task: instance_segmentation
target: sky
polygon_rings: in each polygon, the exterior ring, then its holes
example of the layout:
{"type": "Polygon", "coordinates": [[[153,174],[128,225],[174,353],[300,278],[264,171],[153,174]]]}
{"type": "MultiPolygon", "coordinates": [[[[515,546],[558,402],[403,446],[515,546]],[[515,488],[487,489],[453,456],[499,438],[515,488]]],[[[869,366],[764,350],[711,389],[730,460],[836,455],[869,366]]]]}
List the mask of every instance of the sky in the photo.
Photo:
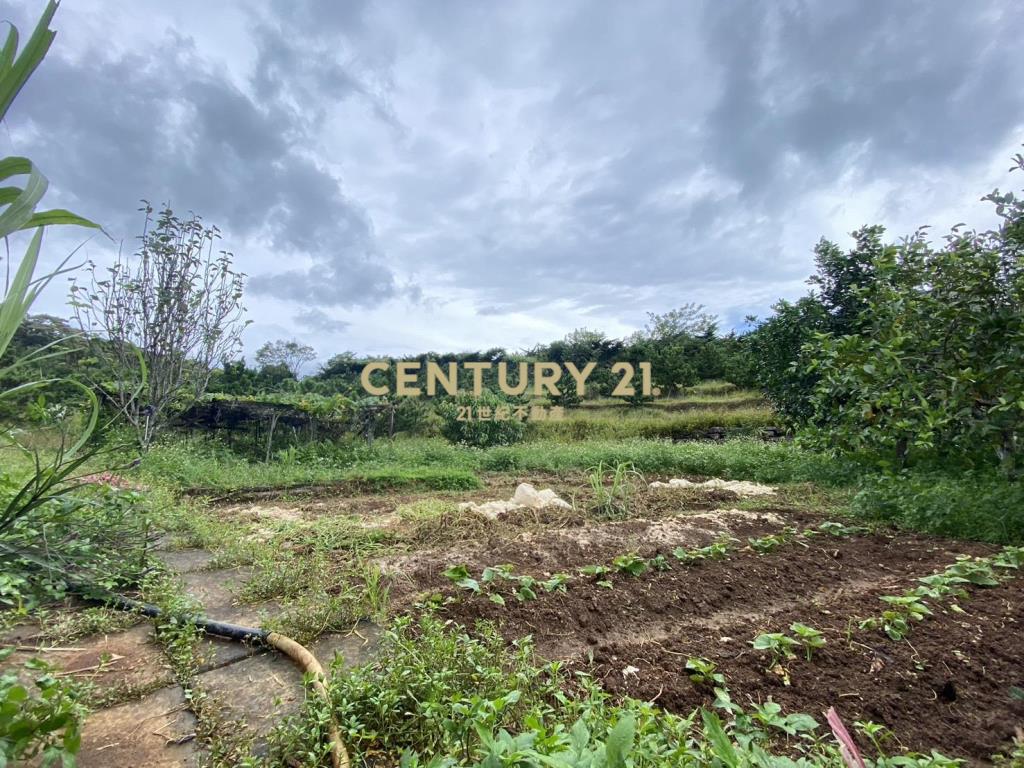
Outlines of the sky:
{"type": "MultiPolygon", "coordinates": [[[[848,246],[850,232],[865,224],[884,224],[894,240],[928,223],[938,235],[957,222],[984,228],[995,222],[984,193],[1023,186],[1007,170],[1024,137],[1024,17],[1014,0],[821,1],[559,0],[219,0],[64,0],[53,23],[58,35],[50,54],[9,113],[0,151],[32,157],[51,181],[46,207],[66,207],[100,222],[115,240],[93,236],[75,255],[103,264],[135,249],[142,226],[140,199],[196,213],[220,229],[237,268],[247,275],[245,354],[272,338],[296,338],[312,345],[322,361],[341,351],[394,355],[502,347],[519,351],[584,326],[622,337],[645,325],[646,315],[696,301],[718,316],[724,329],[741,329],[746,314],[766,315],[776,300],[805,294],[816,242],[823,236],[848,246]]],[[[42,0],[0,3],[0,15],[26,32],[45,5],[42,0]]],[[[80,231],[64,230],[47,240],[47,263],[55,263],[83,240],[80,231]]],[[[66,316],[64,285],[50,287],[35,309],[66,316]]]]}

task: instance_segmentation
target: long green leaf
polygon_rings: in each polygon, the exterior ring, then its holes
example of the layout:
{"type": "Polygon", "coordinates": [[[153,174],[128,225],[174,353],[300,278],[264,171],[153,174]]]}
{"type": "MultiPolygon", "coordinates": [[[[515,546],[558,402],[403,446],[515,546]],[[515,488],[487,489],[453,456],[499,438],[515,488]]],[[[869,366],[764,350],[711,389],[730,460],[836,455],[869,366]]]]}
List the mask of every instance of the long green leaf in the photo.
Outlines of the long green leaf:
{"type": "Polygon", "coordinates": [[[33,237],[5,297],[0,307],[0,358],[5,353],[11,339],[27,313],[35,294],[32,289],[33,275],[39,254],[43,230],[39,228],[33,237]]]}
{"type": "Polygon", "coordinates": [[[73,379],[65,379],[64,382],[76,386],[85,394],[90,406],[90,415],[88,421],[78,439],[65,453],[65,458],[71,458],[86,445],[95,431],[100,413],[100,403],[94,391],[89,387],[84,384],[73,379]]]}
{"type": "MultiPolygon", "coordinates": [[[[49,26],[58,7],[58,0],[50,0],[31,36],[17,57],[11,63],[0,70],[0,120],[4,119],[7,111],[17,95],[44,58],[56,34],[49,26]]],[[[8,58],[11,53],[8,49],[11,39],[10,34],[3,50],[4,57],[8,58]]],[[[14,40],[16,45],[17,39],[16,34],[14,40]]]]}
{"type": "Polygon", "coordinates": [[[100,229],[100,226],[90,220],[63,209],[53,209],[51,210],[34,213],[29,219],[20,229],[28,229],[39,226],[64,225],[72,225],[100,229]]]}
{"type": "Polygon", "coordinates": [[[605,746],[605,765],[609,768],[626,768],[627,764],[626,759],[632,747],[635,736],[635,721],[632,715],[628,714],[622,717],[608,735],[605,746]]]}
{"type": "Polygon", "coordinates": [[[29,159],[18,156],[8,156],[0,160],[0,180],[5,180],[13,176],[30,174],[32,167],[32,163],[29,159]]]}
{"type": "Polygon", "coordinates": [[[734,746],[726,733],[717,715],[713,712],[701,709],[705,736],[712,747],[715,755],[727,768],[738,768],[740,761],[734,746]]]}
{"type": "Polygon", "coordinates": [[[48,186],[48,181],[35,165],[30,165],[30,169],[26,183],[20,194],[7,207],[0,215],[0,237],[6,237],[12,233],[24,228],[35,212],[35,207],[44,195],[48,186]]]}
{"type": "Polygon", "coordinates": [[[11,24],[4,46],[0,51],[0,72],[3,72],[12,66],[17,49],[19,38],[18,30],[11,24]]]}

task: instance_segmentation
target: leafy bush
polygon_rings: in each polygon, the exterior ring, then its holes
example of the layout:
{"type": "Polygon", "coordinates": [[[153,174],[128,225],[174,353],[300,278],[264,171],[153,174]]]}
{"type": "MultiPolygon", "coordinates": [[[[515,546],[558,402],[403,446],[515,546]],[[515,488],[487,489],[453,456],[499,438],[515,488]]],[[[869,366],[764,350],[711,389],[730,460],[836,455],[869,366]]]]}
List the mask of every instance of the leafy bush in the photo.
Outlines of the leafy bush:
{"type": "MultiPolygon", "coordinates": [[[[811,423],[818,443],[861,454],[888,471],[935,458],[975,466],[1001,466],[1009,477],[1022,471],[1017,458],[1024,440],[1024,271],[1020,254],[1024,228],[1024,200],[997,193],[988,196],[1003,222],[998,230],[981,233],[953,229],[942,248],[931,245],[923,230],[895,245],[882,246],[878,227],[865,267],[873,277],[854,292],[858,323],[851,329],[831,329],[803,349],[812,358],[806,372],[820,377],[811,400],[811,423]]],[[[1017,155],[1015,166],[1024,170],[1024,156],[1017,155]]]]}
{"type": "Polygon", "coordinates": [[[861,489],[852,502],[853,511],[867,519],[891,522],[912,529],[945,536],[974,539],[1003,544],[1024,544],[1024,482],[1011,482],[991,472],[964,472],[956,474],[936,472],[906,472],[896,475],[879,475],[863,479],[861,489]]]}
{"type": "Polygon", "coordinates": [[[481,448],[518,443],[522,439],[526,428],[524,421],[511,415],[511,411],[515,409],[515,404],[503,396],[485,389],[479,397],[464,395],[442,403],[438,407],[438,412],[442,419],[441,434],[452,443],[481,448]],[[499,409],[508,409],[510,413],[509,419],[478,419],[479,409],[489,409],[492,415],[499,409]],[[468,409],[470,418],[465,418],[467,414],[468,409]],[[460,420],[460,414],[464,419],[460,420]]]}
{"type": "MultiPolygon", "coordinates": [[[[136,584],[147,567],[146,554],[148,523],[148,509],[141,495],[135,492],[98,485],[87,491],[51,500],[36,508],[31,515],[15,520],[4,533],[0,543],[0,604],[28,608],[50,600],[61,599],[66,595],[72,579],[110,589],[136,584]],[[45,542],[46,561],[36,555],[40,542],[45,542]]],[[[17,485],[5,476],[0,476],[0,504],[16,493],[17,485]]]]}
{"type": "MultiPolygon", "coordinates": [[[[610,695],[584,674],[571,679],[557,664],[537,665],[528,639],[508,647],[490,625],[479,625],[475,637],[429,614],[416,621],[399,618],[383,636],[381,649],[369,665],[348,670],[337,670],[330,683],[334,713],[357,763],[399,765],[403,768],[496,768],[500,766],[550,766],[554,768],[639,768],[784,765],[842,766],[839,745],[827,737],[814,717],[800,713],[783,714],[781,706],[770,701],[746,711],[731,698],[713,664],[689,658],[685,670],[700,677],[714,692],[713,709],[699,708],[685,716],[668,713],[651,703],[627,699],[613,704],[610,695]]],[[[260,765],[323,765],[328,758],[323,744],[330,713],[313,697],[308,698],[304,712],[287,720],[270,734],[270,752],[260,765]]],[[[879,762],[911,768],[953,764],[941,755],[904,755],[889,762],[880,749],[879,762]]]]}
{"type": "MultiPolygon", "coordinates": [[[[73,682],[55,677],[46,663],[34,658],[23,663],[21,675],[12,668],[0,675],[0,764],[17,764],[37,758],[45,765],[52,765],[58,762],[72,766],[81,741],[80,727],[86,710],[79,704],[80,692],[73,682]],[[32,677],[32,688],[24,681],[24,677],[32,677]]],[[[5,661],[13,652],[14,648],[0,649],[0,661],[5,661]]]]}
{"type": "Polygon", "coordinates": [[[360,751],[372,746],[395,755],[406,749],[429,754],[456,754],[468,757],[479,744],[478,728],[494,729],[517,726],[529,712],[546,713],[558,690],[554,668],[538,669],[534,663],[532,647],[527,640],[509,647],[496,631],[483,626],[478,638],[452,631],[439,619],[426,615],[415,626],[410,619],[401,619],[383,636],[376,662],[332,678],[332,697],[344,740],[360,751]]]}

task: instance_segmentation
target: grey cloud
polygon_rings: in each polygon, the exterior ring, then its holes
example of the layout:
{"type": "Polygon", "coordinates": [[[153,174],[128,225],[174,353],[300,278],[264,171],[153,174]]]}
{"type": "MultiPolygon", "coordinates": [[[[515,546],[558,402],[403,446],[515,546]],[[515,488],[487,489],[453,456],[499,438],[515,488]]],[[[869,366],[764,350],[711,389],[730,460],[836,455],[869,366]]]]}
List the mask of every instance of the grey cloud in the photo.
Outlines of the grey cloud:
{"type": "Polygon", "coordinates": [[[295,319],[299,324],[315,331],[319,331],[332,334],[343,332],[351,326],[350,322],[339,320],[331,317],[327,313],[320,309],[312,308],[301,312],[296,315],[295,319]]]}
{"type": "Polygon", "coordinates": [[[786,179],[781,160],[789,151],[806,160],[807,173],[815,184],[832,179],[852,146],[863,145],[867,153],[858,161],[864,174],[909,172],[920,164],[965,166],[984,157],[1020,123],[1024,95],[1016,85],[1022,70],[1014,48],[1024,30],[1024,17],[1011,13],[1012,3],[911,2],[895,4],[866,4],[852,0],[825,5],[709,4],[705,19],[709,57],[725,87],[705,126],[705,137],[717,164],[744,185],[746,192],[765,198],[807,184],[808,178],[786,179]]]}
{"type": "Polygon", "coordinates": [[[305,126],[292,105],[271,98],[257,103],[205,63],[188,40],[170,36],[147,52],[111,57],[98,53],[73,62],[51,54],[19,102],[20,113],[39,124],[24,150],[45,168],[58,167],[57,192],[117,234],[134,233],[142,222],[134,212],[141,197],[198,212],[234,238],[261,237],[286,261],[313,260],[311,270],[285,270],[279,277],[253,276],[252,291],[299,300],[313,295],[319,303],[341,306],[370,305],[395,294],[394,277],[382,259],[367,212],[344,195],[338,181],[305,153],[305,126]]]}
{"type": "Polygon", "coordinates": [[[454,286],[484,316],[529,312],[541,318],[555,299],[578,307],[581,314],[627,320],[699,297],[734,325],[750,310],[763,315],[780,286],[800,285],[811,264],[811,248],[829,223],[813,204],[850,187],[854,204],[865,199],[857,189],[879,181],[880,198],[851,209],[906,214],[922,208],[907,197],[921,170],[950,171],[969,188],[978,169],[1024,120],[1023,62],[1017,54],[1024,23],[1012,0],[811,3],[800,0],[761,5],[728,0],[687,3],[664,0],[630,4],[512,0],[505,3],[266,0],[241,5],[251,59],[233,81],[187,39],[144,30],[122,57],[95,52],[66,61],[57,46],[18,106],[37,122],[24,152],[61,171],[54,183],[76,210],[134,232],[136,199],[145,195],[195,209],[233,234],[270,247],[276,261],[251,273],[252,301],[268,295],[303,305],[296,319],[316,332],[331,333],[331,307],[370,306],[389,299],[441,314],[454,286]]]}

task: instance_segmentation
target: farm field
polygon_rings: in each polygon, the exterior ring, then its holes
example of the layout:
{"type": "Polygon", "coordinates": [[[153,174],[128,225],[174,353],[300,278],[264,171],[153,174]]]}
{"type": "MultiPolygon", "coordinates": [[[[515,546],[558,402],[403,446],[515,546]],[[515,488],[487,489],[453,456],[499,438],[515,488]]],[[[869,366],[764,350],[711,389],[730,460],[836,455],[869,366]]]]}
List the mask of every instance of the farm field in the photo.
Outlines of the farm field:
{"type": "Polygon", "coordinates": [[[414,3],[166,4],[106,19],[96,3],[22,0],[7,13],[0,59],[0,115],[9,147],[0,159],[4,286],[0,303],[0,768],[1024,768],[1024,196],[1012,191],[1024,163],[1013,134],[1024,102],[1007,96],[1021,31],[1006,0],[951,9],[769,8],[703,4],[449,3],[429,14],[414,3]]]}
{"type": "MultiPolygon", "coordinates": [[[[602,450],[669,467],[642,473],[606,462],[598,469],[571,464],[482,472],[480,455],[438,444],[396,441],[388,450],[429,459],[432,450],[462,466],[475,485],[441,488],[356,482],[211,490],[159,480],[160,454],[124,475],[124,482],[145,482],[159,503],[161,586],[144,589],[150,599],[190,606],[214,619],[275,628],[308,645],[328,664],[336,651],[336,715],[353,723],[345,736],[349,750],[367,765],[396,765],[404,749],[438,755],[476,741],[477,726],[514,733],[571,725],[585,711],[596,741],[628,712],[651,731],[636,744],[635,765],[664,764],[666,750],[680,761],[702,762],[720,751],[703,712],[727,720],[734,750],[756,744],[774,754],[834,764],[838,756],[823,713],[833,707],[869,756],[916,753],[982,763],[1011,748],[1024,703],[1012,694],[1020,682],[1023,553],[1017,549],[931,537],[864,523],[847,515],[850,492],[841,481],[813,484],[817,458],[791,446],[756,442],[604,445],[602,450]],[[553,490],[567,504],[497,511],[459,507],[510,498],[522,481],[553,490]],[[481,694],[495,701],[512,694],[516,674],[544,682],[494,713],[476,712],[481,694]],[[469,707],[466,724],[434,734],[428,712],[433,707],[469,707]],[[716,476],[745,481],[737,488],[661,488],[649,484],[684,477],[697,483],[716,476]],[[405,704],[378,712],[372,702],[390,698],[405,704]],[[417,708],[417,725],[399,713],[403,707],[417,708]],[[693,472],[695,456],[715,472],[693,472]],[[472,655],[475,672],[463,666],[463,653],[472,655]]],[[[322,709],[304,695],[299,673],[283,659],[189,633],[122,627],[125,615],[79,605],[12,629],[19,645],[86,648],[78,655],[44,652],[43,657],[90,684],[96,712],[85,721],[79,765],[105,765],[114,741],[121,759],[172,765],[191,760],[219,764],[286,765],[294,750],[323,750],[322,709]],[[124,716],[161,716],[178,700],[173,739],[118,735],[124,716]]],[[[384,477],[379,456],[349,476],[384,477]]]]}

